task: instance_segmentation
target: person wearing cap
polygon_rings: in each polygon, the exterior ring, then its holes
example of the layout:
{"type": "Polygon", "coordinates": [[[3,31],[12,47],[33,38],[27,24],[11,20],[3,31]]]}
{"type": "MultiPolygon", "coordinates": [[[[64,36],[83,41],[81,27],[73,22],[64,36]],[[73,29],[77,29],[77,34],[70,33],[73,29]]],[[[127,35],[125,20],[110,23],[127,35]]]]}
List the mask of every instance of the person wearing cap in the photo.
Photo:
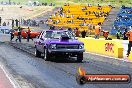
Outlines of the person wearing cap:
{"type": "Polygon", "coordinates": [[[129,40],[128,47],[127,56],[129,56],[131,50],[132,44],[132,27],[130,27],[130,30],[126,33],[126,37],[127,36],[129,40]]]}

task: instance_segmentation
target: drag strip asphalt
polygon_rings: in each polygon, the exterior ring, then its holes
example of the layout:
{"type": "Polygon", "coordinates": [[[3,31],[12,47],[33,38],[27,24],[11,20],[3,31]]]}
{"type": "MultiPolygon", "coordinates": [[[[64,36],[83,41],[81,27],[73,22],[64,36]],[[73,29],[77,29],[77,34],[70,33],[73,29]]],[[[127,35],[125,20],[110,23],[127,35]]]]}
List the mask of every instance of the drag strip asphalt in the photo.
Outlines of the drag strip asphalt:
{"type": "Polygon", "coordinates": [[[111,87],[118,88],[132,88],[132,82],[128,84],[91,84],[81,85],[77,84],[76,79],[76,77],[75,77],[79,66],[81,66],[86,70],[88,74],[130,74],[132,77],[132,64],[127,62],[119,61],[121,60],[116,60],[109,58],[104,57],[96,55],[88,54],[89,53],[84,53],[84,59],[82,63],[77,63],[77,62],[73,60],[53,61],[44,61],[44,59],[40,58],[36,58],[34,55],[34,47],[31,45],[27,45],[19,43],[13,43],[15,44],[8,43],[4,43],[0,45],[0,51],[1,49],[0,56],[0,61],[2,61],[6,66],[9,70],[11,75],[13,75],[13,76],[20,85],[20,83],[22,84],[21,87],[28,86],[25,88],[113,88],[111,87]]]}

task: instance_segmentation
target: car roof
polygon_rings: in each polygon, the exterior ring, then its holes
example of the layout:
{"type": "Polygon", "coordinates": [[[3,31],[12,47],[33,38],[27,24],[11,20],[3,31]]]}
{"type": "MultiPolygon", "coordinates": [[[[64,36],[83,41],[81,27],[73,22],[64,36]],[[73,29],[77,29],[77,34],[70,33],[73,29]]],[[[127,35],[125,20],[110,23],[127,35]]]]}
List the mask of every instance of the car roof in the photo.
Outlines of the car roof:
{"type": "Polygon", "coordinates": [[[44,31],[48,32],[46,31],[57,32],[64,32],[69,30],[44,30],[44,31]]]}

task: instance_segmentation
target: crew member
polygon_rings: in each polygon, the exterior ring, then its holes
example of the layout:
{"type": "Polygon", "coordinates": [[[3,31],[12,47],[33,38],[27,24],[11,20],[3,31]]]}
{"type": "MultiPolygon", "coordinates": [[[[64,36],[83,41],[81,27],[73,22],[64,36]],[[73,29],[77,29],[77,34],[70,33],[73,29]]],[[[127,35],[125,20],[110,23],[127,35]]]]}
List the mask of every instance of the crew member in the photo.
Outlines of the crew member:
{"type": "Polygon", "coordinates": [[[14,33],[12,29],[10,32],[11,37],[10,35],[10,40],[11,42],[14,37],[14,33]]]}
{"type": "Polygon", "coordinates": [[[109,40],[108,39],[109,32],[108,31],[104,31],[103,29],[102,33],[103,31],[103,35],[105,39],[105,40],[109,40]]]}
{"type": "Polygon", "coordinates": [[[95,39],[99,39],[99,37],[101,30],[101,23],[97,23],[99,24],[95,26],[95,39]]]}
{"type": "Polygon", "coordinates": [[[29,27],[28,26],[27,35],[27,42],[29,42],[29,38],[30,39],[34,40],[30,37],[31,35],[31,31],[29,27]]]}
{"type": "Polygon", "coordinates": [[[21,44],[21,29],[22,28],[18,27],[18,35],[16,41],[16,43],[18,39],[21,44]]]}
{"type": "Polygon", "coordinates": [[[127,30],[126,28],[123,34],[123,40],[128,40],[128,37],[126,36],[127,30]]]}
{"type": "Polygon", "coordinates": [[[131,26],[131,30],[126,33],[126,36],[128,36],[129,42],[128,47],[127,56],[129,56],[131,50],[132,44],[132,28],[131,26]]]}

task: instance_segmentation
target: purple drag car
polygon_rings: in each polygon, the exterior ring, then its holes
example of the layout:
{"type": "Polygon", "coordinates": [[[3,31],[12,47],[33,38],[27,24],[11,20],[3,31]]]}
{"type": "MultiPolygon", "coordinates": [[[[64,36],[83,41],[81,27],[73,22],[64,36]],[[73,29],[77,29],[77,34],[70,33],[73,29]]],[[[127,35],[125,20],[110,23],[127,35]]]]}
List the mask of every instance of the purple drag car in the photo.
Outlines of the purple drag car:
{"type": "Polygon", "coordinates": [[[83,58],[83,52],[85,51],[84,48],[84,43],[81,42],[76,39],[75,38],[74,34],[71,32],[67,30],[48,30],[46,31],[42,31],[38,38],[37,40],[36,38],[35,45],[35,56],[37,57],[41,57],[41,54],[44,54],[44,59],[47,60],[51,60],[51,57],[58,57],[56,56],[65,57],[77,57],[77,61],[80,62],[82,62],[83,58]]]}

